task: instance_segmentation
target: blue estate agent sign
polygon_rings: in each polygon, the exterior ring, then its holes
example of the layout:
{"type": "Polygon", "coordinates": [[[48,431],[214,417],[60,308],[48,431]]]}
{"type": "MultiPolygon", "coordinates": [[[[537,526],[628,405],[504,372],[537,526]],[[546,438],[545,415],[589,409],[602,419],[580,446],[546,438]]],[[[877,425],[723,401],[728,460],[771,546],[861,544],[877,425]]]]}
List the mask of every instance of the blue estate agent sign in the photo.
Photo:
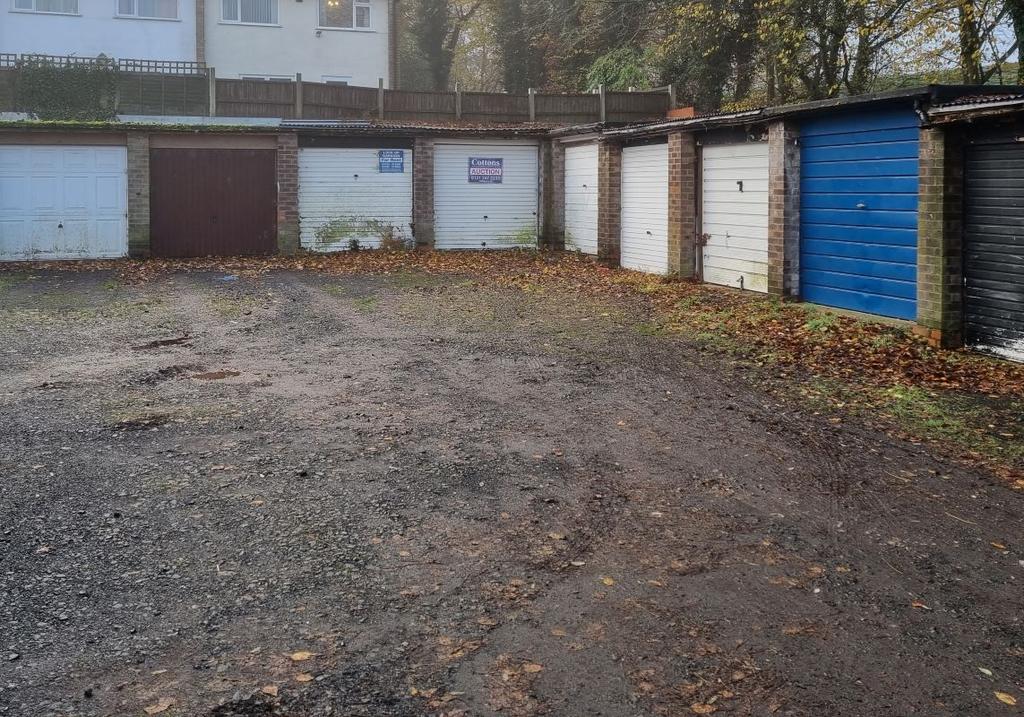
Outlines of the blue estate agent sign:
{"type": "Polygon", "coordinates": [[[468,181],[471,183],[502,183],[503,177],[503,158],[486,158],[470,157],[468,161],[468,181]]]}
{"type": "Polygon", "coordinates": [[[404,150],[399,149],[397,150],[390,149],[388,150],[378,150],[379,173],[404,173],[404,150]]]}

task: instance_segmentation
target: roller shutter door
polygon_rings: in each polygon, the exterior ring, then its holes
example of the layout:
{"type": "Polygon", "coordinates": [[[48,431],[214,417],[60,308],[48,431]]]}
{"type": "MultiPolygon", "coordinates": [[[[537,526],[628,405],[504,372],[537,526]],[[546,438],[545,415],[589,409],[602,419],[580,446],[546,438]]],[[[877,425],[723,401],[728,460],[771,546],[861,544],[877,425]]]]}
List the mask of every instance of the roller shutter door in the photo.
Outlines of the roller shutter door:
{"type": "Polygon", "coordinates": [[[1024,361],[1024,147],[1012,137],[993,137],[970,143],[967,153],[965,180],[964,281],[965,316],[964,321],[965,340],[969,345],[1019,361],[1024,361]]]}
{"type": "Polygon", "coordinates": [[[125,147],[100,146],[12,145],[0,147],[0,260],[34,260],[108,258],[121,257],[127,255],[127,156],[125,147]]]}
{"type": "Polygon", "coordinates": [[[702,202],[701,231],[706,240],[702,250],[702,276],[706,282],[767,293],[768,258],[768,144],[752,143],[705,146],[702,150],[702,202]]]}
{"type": "Polygon", "coordinates": [[[385,238],[408,243],[411,239],[412,207],[412,172],[411,149],[376,148],[301,148],[299,154],[299,206],[301,246],[314,251],[348,250],[354,243],[363,248],[377,248],[385,238]]]}
{"type": "Polygon", "coordinates": [[[912,109],[886,110],[874,112],[850,113],[805,121],[801,126],[801,247],[800,258],[801,292],[805,301],[903,319],[916,319],[917,208],[918,196],[918,118],[912,109]]]}
{"type": "Polygon", "coordinates": [[[539,184],[538,147],[535,142],[509,141],[483,141],[479,142],[439,142],[435,145],[434,172],[435,249],[494,249],[536,247],[538,230],[538,206],[539,184]]]}
{"type": "Polygon", "coordinates": [[[565,147],[565,245],[567,249],[574,250],[593,255],[597,255],[598,187],[598,144],[592,142],[583,144],[570,144],[565,147]]]}
{"type": "Polygon", "coordinates": [[[621,185],[621,228],[620,263],[622,267],[651,273],[664,274],[669,272],[668,253],[668,144],[626,146],[622,152],[621,185]]]}

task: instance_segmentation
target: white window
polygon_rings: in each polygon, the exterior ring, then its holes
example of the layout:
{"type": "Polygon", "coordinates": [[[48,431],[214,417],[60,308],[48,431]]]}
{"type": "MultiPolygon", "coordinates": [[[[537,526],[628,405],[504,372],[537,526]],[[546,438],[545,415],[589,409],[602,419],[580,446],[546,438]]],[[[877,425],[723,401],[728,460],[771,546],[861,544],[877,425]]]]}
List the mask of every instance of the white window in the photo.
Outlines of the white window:
{"type": "Polygon", "coordinates": [[[151,18],[162,19],[178,19],[178,0],[118,0],[118,15],[125,17],[151,18]]]}
{"type": "Polygon", "coordinates": [[[69,14],[78,14],[79,10],[78,5],[78,0],[14,0],[14,9],[42,13],[69,14]]]}
{"type": "Polygon", "coordinates": [[[371,29],[371,11],[370,0],[319,0],[319,19],[320,27],[327,28],[356,29],[371,29]]]}
{"type": "Polygon", "coordinates": [[[222,0],[222,20],[226,22],[249,24],[277,25],[278,21],[278,5],[277,0],[222,0]]]}

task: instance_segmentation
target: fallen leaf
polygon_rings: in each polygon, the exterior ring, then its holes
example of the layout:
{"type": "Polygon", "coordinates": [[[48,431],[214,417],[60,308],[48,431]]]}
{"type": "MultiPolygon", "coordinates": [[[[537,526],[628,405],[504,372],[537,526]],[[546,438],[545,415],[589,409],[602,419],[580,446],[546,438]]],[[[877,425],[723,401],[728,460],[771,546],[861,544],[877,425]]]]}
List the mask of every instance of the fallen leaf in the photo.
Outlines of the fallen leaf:
{"type": "Polygon", "coordinates": [[[295,681],[302,683],[307,683],[312,681],[315,677],[310,673],[300,673],[295,676],[295,681]]]}
{"type": "Polygon", "coordinates": [[[1015,706],[1017,702],[1016,698],[1012,695],[1004,692],[996,691],[994,693],[996,697],[999,701],[1011,706],[1015,706]]]}
{"type": "Polygon", "coordinates": [[[911,606],[914,608],[929,610],[932,610],[926,604],[920,601],[914,600],[916,601],[912,601],[911,606]]]}
{"type": "Polygon", "coordinates": [[[266,694],[274,697],[278,696],[279,689],[277,685],[267,685],[262,687],[260,691],[264,694],[266,694]]]}
{"type": "Polygon", "coordinates": [[[691,711],[696,714],[703,715],[711,714],[715,712],[717,708],[714,705],[701,703],[695,703],[690,706],[691,711]]]}
{"type": "Polygon", "coordinates": [[[978,667],[979,671],[986,675],[990,677],[993,676],[993,672],[990,669],[982,667],[978,667]]]}
{"type": "Polygon", "coordinates": [[[553,636],[562,637],[567,636],[567,631],[562,628],[552,628],[550,632],[553,636]]]}
{"type": "Polygon", "coordinates": [[[290,659],[295,662],[299,662],[306,661],[313,657],[315,654],[308,651],[298,651],[290,654],[290,659]]]}
{"type": "Polygon", "coordinates": [[[1006,550],[1007,548],[1004,544],[997,542],[991,542],[991,545],[995,548],[999,550],[1006,550]]]}
{"type": "Polygon", "coordinates": [[[582,567],[586,565],[586,562],[581,560],[572,560],[574,561],[570,561],[570,565],[571,565],[575,567],[582,567]]]}
{"type": "Polygon", "coordinates": [[[149,715],[153,715],[161,713],[165,711],[172,706],[176,701],[172,698],[165,697],[159,699],[158,702],[150,706],[144,707],[144,712],[149,715]]]}
{"type": "Polygon", "coordinates": [[[482,616],[475,621],[480,625],[487,627],[493,627],[498,625],[500,623],[496,620],[488,616],[482,616]]]}
{"type": "Polygon", "coordinates": [[[608,576],[603,576],[600,581],[606,586],[611,586],[615,584],[615,580],[608,576]]]}
{"type": "Polygon", "coordinates": [[[525,663],[522,667],[523,671],[527,673],[538,673],[543,670],[543,666],[539,664],[535,663],[525,663]]]}
{"type": "Polygon", "coordinates": [[[563,534],[555,532],[548,533],[549,538],[553,540],[557,540],[561,541],[566,539],[566,536],[563,534]]]}

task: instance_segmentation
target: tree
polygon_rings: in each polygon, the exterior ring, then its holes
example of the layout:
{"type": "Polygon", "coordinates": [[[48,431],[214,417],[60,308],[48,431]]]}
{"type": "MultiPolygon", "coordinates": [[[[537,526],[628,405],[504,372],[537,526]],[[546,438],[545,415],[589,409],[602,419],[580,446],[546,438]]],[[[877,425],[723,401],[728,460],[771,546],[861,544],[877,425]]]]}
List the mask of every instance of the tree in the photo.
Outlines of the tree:
{"type": "Polygon", "coordinates": [[[411,4],[411,18],[408,24],[410,35],[413,39],[416,51],[426,71],[426,75],[433,89],[438,90],[448,89],[452,67],[456,51],[460,44],[465,27],[482,5],[482,0],[473,0],[467,3],[461,3],[457,0],[417,0],[411,4]]]}

